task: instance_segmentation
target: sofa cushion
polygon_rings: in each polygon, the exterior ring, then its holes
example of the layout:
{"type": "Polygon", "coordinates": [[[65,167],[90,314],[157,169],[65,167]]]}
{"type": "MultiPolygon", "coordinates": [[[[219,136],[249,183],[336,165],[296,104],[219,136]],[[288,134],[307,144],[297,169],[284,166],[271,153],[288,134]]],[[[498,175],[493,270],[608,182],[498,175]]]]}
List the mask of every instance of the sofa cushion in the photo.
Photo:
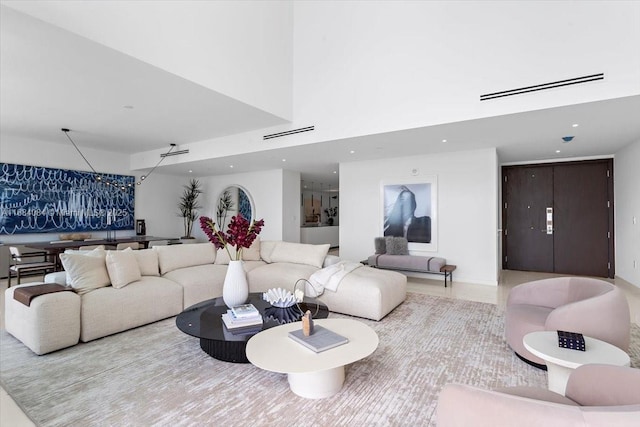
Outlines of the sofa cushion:
{"type": "MultiPolygon", "coordinates": [[[[242,260],[247,261],[257,261],[261,260],[260,249],[260,240],[256,239],[249,248],[244,248],[242,252],[242,260]]],[[[217,250],[215,264],[222,265],[228,265],[230,260],[229,255],[226,249],[222,248],[217,250]]],[[[235,261],[236,251],[236,247],[229,247],[229,251],[235,261]]]]}
{"type": "Polygon", "coordinates": [[[157,251],[158,255],[160,270],[162,275],[179,268],[208,264],[213,264],[215,261],[216,253],[215,246],[211,243],[194,243],[196,244],[180,245],[154,246],[153,249],[157,251]]]}
{"type": "Polygon", "coordinates": [[[174,270],[162,276],[183,286],[183,303],[185,308],[208,299],[222,296],[222,289],[227,267],[226,265],[205,264],[203,265],[193,266],[174,270]]]}
{"type": "Polygon", "coordinates": [[[81,323],[80,340],[85,342],[180,314],[183,308],[183,290],[179,284],[160,277],[143,277],[138,281],[134,282],[123,288],[119,289],[108,287],[94,290],[81,296],[82,301],[80,315],[81,323]]]}
{"type": "MultiPolygon", "coordinates": [[[[296,282],[300,279],[308,279],[312,274],[318,270],[317,268],[309,265],[292,263],[279,262],[264,265],[254,268],[247,273],[247,277],[250,289],[250,292],[265,292],[270,289],[275,288],[282,288],[293,292],[293,288],[296,282]]],[[[297,289],[304,289],[304,285],[299,285],[297,289]]]]}
{"type": "Polygon", "coordinates": [[[159,270],[158,255],[157,251],[150,249],[144,249],[142,250],[138,250],[133,252],[136,259],[142,276],[160,276],[159,270]]]}
{"type": "Polygon", "coordinates": [[[386,269],[391,269],[422,272],[440,272],[442,267],[446,265],[446,259],[438,257],[434,257],[406,255],[396,255],[383,254],[379,255],[371,255],[368,259],[368,264],[375,267],[386,269]]]}
{"type": "Polygon", "coordinates": [[[384,237],[377,237],[374,239],[375,253],[376,254],[385,254],[386,252],[386,238],[384,237]]]}
{"type": "Polygon", "coordinates": [[[575,406],[579,406],[578,403],[567,397],[544,388],[523,386],[513,386],[511,387],[502,387],[494,389],[494,391],[511,395],[518,396],[541,401],[575,406]]]}
{"type": "Polygon", "coordinates": [[[315,245],[298,243],[284,242],[278,242],[271,255],[271,262],[275,263],[279,262],[301,264],[313,266],[318,268],[322,268],[324,260],[330,247],[330,244],[315,245]]]}
{"type": "Polygon", "coordinates": [[[104,250],[100,251],[93,251],[86,253],[66,253],[60,254],[60,258],[63,265],[68,274],[70,286],[79,294],[83,294],[95,289],[108,286],[110,285],[110,278],[106,267],[105,258],[106,255],[104,250]]]}
{"type": "Polygon", "coordinates": [[[325,291],[318,299],[328,306],[330,311],[376,320],[380,320],[406,299],[407,277],[403,274],[392,271],[363,266],[354,270],[343,278],[338,287],[337,292],[325,291]]]}
{"type": "Polygon", "coordinates": [[[131,248],[124,249],[126,250],[107,251],[106,258],[106,263],[107,269],[112,286],[119,289],[135,281],[140,280],[141,276],[141,272],[136,258],[134,252],[131,248]]]}

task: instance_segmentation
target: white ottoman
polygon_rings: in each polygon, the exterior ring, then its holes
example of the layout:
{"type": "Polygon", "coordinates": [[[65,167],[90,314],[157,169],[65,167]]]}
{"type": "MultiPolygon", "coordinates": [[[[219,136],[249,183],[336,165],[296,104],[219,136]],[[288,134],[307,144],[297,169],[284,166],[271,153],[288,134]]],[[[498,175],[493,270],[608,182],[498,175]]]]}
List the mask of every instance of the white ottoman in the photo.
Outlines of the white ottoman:
{"type": "Polygon", "coordinates": [[[39,355],[45,354],[56,350],[75,345],[79,342],[80,332],[80,307],[81,303],[80,296],[73,292],[59,292],[37,296],[31,302],[29,307],[14,299],[14,292],[16,288],[36,285],[41,283],[29,283],[8,288],[5,292],[5,327],[8,332],[23,343],[34,352],[39,355]]]}
{"type": "Polygon", "coordinates": [[[380,320],[406,299],[407,277],[397,272],[372,268],[367,266],[363,266],[355,269],[341,281],[336,293],[326,289],[319,299],[328,306],[330,311],[376,320],[380,320]]]}

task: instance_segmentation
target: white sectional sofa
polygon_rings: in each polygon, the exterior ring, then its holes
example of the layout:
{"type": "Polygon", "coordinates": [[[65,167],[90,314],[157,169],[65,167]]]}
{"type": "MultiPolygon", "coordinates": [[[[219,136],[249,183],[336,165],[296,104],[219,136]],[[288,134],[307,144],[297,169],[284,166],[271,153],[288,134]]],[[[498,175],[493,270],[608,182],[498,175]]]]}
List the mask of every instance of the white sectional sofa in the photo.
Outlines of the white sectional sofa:
{"type": "MultiPolygon", "coordinates": [[[[43,295],[34,298],[29,307],[16,300],[13,295],[16,288],[35,285],[25,284],[7,289],[5,296],[5,329],[37,354],[44,354],[82,342],[89,341],[177,315],[186,308],[201,301],[221,296],[229,258],[225,251],[217,251],[210,242],[185,245],[160,246],[140,251],[104,251],[96,250],[91,253],[60,255],[67,271],[47,275],[45,281],[71,286],[74,290],[43,295]]],[[[251,292],[264,292],[272,288],[279,287],[291,290],[298,279],[307,279],[322,267],[340,260],[327,254],[330,245],[313,245],[274,241],[256,241],[254,245],[243,252],[244,266],[251,292]]],[[[319,297],[332,311],[377,320],[381,319],[406,299],[406,276],[395,272],[379,270],[364,266],[351,271],[341,282],[336,292],[326,291],[319,297]]]]}

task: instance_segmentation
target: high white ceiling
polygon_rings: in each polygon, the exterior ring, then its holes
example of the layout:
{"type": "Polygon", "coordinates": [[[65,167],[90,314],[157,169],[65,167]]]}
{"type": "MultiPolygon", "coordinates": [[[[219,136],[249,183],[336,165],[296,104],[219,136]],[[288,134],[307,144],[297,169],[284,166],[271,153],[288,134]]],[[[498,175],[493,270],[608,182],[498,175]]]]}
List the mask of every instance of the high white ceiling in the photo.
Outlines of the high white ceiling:
{"type": "Polygon", "coordinates": [[[71,128],[78,145],[127,153],[141,152],[168,146],[169,143],[186,143],[238,133],[284,123],[282,119],[97,43],[3,6],[0,15],[0,124],[3,136],[17,136],[46,141],[66,141],[59,128],[71,128]]]}
{"type": "MultiPolygon", "coordinates": [[[[284,120],[94,42],[2,6],[0,32],[0,138],[8,140],[14,137],[56,142],[67,141],[59,128],[72,128],[74,141],[80,146],[127,153],[133,153],[165,148],[170,143],[184,144],[283,124],[284,120]]],[[[161,166],[157,173],[209,175],[281,168],[300,171],[304,180],[336,186],[338,181],[338,165],[343,162],[496,147],[502,163],[523,162],[612,155],[628,144],[640,140],[640,96],[623,98],[490,118],[319,143],[188,163],[161,166]],[[562,136],[576,136],[570,143],[563,143],[562,136]],[[446,135],[447,143],[442,143],[442,135],[446,135]]]]}

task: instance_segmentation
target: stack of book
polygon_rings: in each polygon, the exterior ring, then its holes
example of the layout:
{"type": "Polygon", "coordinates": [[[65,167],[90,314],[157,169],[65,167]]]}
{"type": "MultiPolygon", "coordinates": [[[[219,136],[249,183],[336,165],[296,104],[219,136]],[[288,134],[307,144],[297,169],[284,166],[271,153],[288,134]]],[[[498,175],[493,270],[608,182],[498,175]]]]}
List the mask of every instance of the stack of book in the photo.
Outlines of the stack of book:
{"type": "Polygon", "coordinates": [[[240,332],[243,330],[251,330],[260,329],[263,322],[262,314],[251,304],[244,304],[232,308],[222,315],[222,319],[228,330],[235,332],[240,332]]]}

